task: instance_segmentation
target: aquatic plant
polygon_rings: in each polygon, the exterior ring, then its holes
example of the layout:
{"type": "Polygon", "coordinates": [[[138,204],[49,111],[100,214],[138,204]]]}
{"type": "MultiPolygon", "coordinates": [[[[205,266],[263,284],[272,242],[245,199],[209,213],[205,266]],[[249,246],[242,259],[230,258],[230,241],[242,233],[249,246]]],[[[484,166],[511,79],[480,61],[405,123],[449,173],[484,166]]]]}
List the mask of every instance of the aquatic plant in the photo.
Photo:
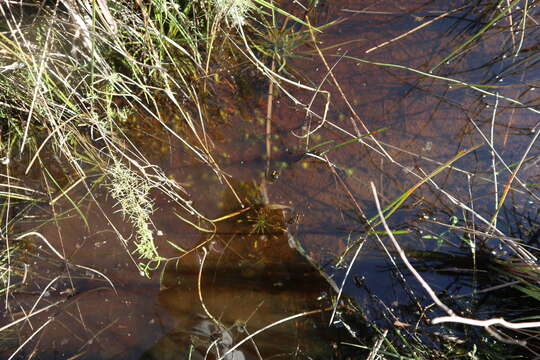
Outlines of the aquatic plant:
{"type": "MultiPolygon", "coordinates": [[[[538,316],[528,304],[539,299],[535,219],[530,217],[519,232],[503,220],[513,196],[525,197],[529,207],[538,206],[537,183],[520,177],[526,166],[534,167],[538,157],[534,152],[539,133],[537,125],[517,129],[528,142],[518,155],[500,150],[494,131],[498,110],[526,112],[538,116],[537,98],[524,96],[538,85],[527,77],[536,64],[536,41],[527,39],[537,1],[479,1],[433,15],[426,22],[366,50],[364,58],[355,51],[334,54],[335,44],[323,47],[318,32],[304,16],[312,10],[304,4],[301,19],[279,8],[277,2],[258,0],[213,0],[191,1],[155,0],[147,2],[77,0],[38,4],[16,3],[1,4],[0,65],[0,161],[2,168],[2,230],[1,277],[8,304],[10,288],[25,284],[26,267],[14,257],[33,252],[12,241],[33,226],[57,225],[59,241],[76,241],[62,238],[62,220],[77,217],[90,229],[86,215],[90,208],[100,212],[119,241],[144,275],[150,277],[162,259],[155,236],[157,232],[152,223],[156,197],[163,198],[196,229],[215,235],[211,225],[242,216],[247,232],[261,236],[287,231],[282,209],[272,209],[267,201],[249,202],[235,194],[235,185],[214,158],[213,142],[207,132],[206,100],[215,98],[214,89],[234,83],[235,71],[258,70],[267,93],[266,156],[271,163],[272,105],[279,94],[289,95],[292,104],[321,121],[311,128],[311,116],[301,134],[294,132],[305,146],[304,157],[317,162],[346,193],[339,201],[341,217],[353,213],[357,221],[350,232],[359,236],[346,244],[347,250],[358,249],[352,258],[340,253],[339,267],[349,260],[348,275],[365,240],[375,238],[386,253],[394,273],[411,300],[403,305],[402,319],[394,316],[392,303],[379,305],[389,332],[374,324],[380,336],[356,343],[373,358],[378,356],[419,358],[492,357],[515,345],[536,349],[537,329],[504,329],[508,322],[498,321],[493,329],[473,328],[468,325],[487,325],[484,319],[473,319],[476,314],[511,317],[517,326],[538,316]],[[445,92],[454,89],[464,89],[463,100],[475,99],[494,108],[492,117],[466,111],[473,130],[480,136],[471,141],[459,139],[454,152],[440,159],[431,156],[431,149],[408,151],[388,142],[392,135],[378,134],[379,125],[363,121],[355,102],[348,99],[333,69],[347,60],[363,69],[392,73],[410,89],[421,88],[444,104],[463,106],[445,92]],[[234,210],[212,221],[197,211],[185,189],[155,164],[173,147],[185,149],[196,163],[205,163],[220,182],[228,185],[233,195],[234,210]],[[458,43],[440,49],[420,67],[393,62],[377,54],[438,20],[472,17],[479,8],[481,15],[457,37],[458,43]],[[341,164],[341,153],[355,148],[366,151],[362,159],[398,168],[396,186],[380,197],[386,206],[366,216],[355,192],[368,182],[341,164]],[[474,291],[467,297],[430,289],[429,281],[419,285],[402,273],[438,274],[459,263],[472,274],[455,276],[474,291]],[[473,81],[467,77],[477,69],[467,67],[467,57],[473,57],[478,46],[493,47],[488,38],[501,29],[504,49],[484,63],[494,74],[491,80],[473,81]],[[389,228],[397,217],[432,206],[425,200],[429,192],[441,200],[448,223],[420,216],[414,226],[400,224],[400,231],[389,228]],[[318,54],[323,73],[317,85],[309,86],[298,81],[302,77],[290,67],[300,56],[318,54]],[[385,240],[398,235],[416,245],[433,242],[436,250],[385,248],[385,240]],[[108,215],[114,205],[131,227],[131,237],[115,225],[119,218],[108,215]],[[457,174],[466,176],[467,196],[445,181],[457,174]],[[490,158],[492,165],[485,174],[470,166],[470,158],[490,158]],[[326,118],[330,105],[344,102],[350,114],[326,118]],[[505,74],[526,78],[507,87],[500,81],[505,74]],[[326,80],[331,80],[341,98],[331,102],[326,80]],[[303,101],[291,88],[300,89],[314,96],[312,102],[303,101]],[[442,84],[443,92],[421,87],[425,82],[442,84]],[[160,150],[152,157],[147,138],[154,140],[160,150]],[[412,156],[414,165],[400,159],[395,154],[412,156]],[[485,188],[491,189],[489,206],[485,206],[485,188]],[[323,94],[324,103],[312,106],[316,96],[323,94]],[[488,302],[490,294],[500,295],[500,302],[488,302]],[[471,178],[489,184],[477,189],[471,178]],[[514,87],[524,89],[517,95],[505,91],[514,87]],[[441,325],[443,321],[454,321],[462,325],[441,325]],[[349,198],[354,210],[344,209],[349,198]],[[411,86],[409,76],[419,76],[411,86]],[[401,263],[394,259],[399,252],[401,263]]],[[[53,265],[70,276],[74,264],[46,241],[45,249],[60,259],[53,265]]],[[[39,301],[63,273],[35,282],[40,285],[39,301]]],[[[53,315],[21,342],[29,341],[54,320],[53,315]]],[[[339,318],[337,310],[348,276],[344,278],[332,313],[339,318]]],[[[75,280],[62,296],[59,302],[77,293],[75,280]]],[[[182,253],[206,247],[206,241],[190,250],[176,247],[182,253]]],[[[323,2],[308,1],[314,7],[323,2]]],[[[33,305],[26,319],[33,317],[33,305]]],[[[427,213],[441,211],[431,207],[427,213]]]]}

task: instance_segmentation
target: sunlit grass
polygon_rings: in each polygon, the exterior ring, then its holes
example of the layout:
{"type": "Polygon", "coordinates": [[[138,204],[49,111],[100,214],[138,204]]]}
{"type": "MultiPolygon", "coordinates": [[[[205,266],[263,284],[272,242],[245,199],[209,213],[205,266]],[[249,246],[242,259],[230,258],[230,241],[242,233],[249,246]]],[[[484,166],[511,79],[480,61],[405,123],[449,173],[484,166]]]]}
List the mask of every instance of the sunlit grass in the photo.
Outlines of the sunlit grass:
{"type": "MultiPolygon", "coordinates": [[[[3,171],[0,182],[2,252],[0,258],[2,290],[8,308],[14,286],[27,286],[27,275],[37,283],[50,281],[45,290],[64,275],[36,279],[37,273],[20,266],[19,257],[35,250],[30,246],[22,250],[20,238],[30,242],[46,238],[40,234],[35,240],[29,227],[50,224],[57,227],[60,247],[54,248],[55,238],[45,247],[64,263],[57,267],[70,272],[75,265],[63,250],[64,242],[71,244],[81,239],[62,238],[62,221],[67,218],[79,217],[88,231],[93,228],[86,213],[94,208],[105,219],[119,247],[124,247],[142,276],[151,277],[162,259],[152,219],[155,210],[154,197],[166,198],[168,204],[194,224],[206,219],[191,202],[185,189],[153,162],[150,150],[142,147],[131,130],[137,122],[147,122],[160,129],[154,135],[166,136],[169,142],[187,150],[188,156],[211,168],[220,181],[228,183],[228,177],[213,158],[212,142],[206,133],[206,100],[220,79],[219,73],[236,64],[223,64],[223,58],[235,58],[240,63],[258,62],[244,38],[254,30],[253,23],[261,32],[260,19],[268,15],[260,8],[288,15],[272,3],[232,0],[178,1],[171,0],[90,2],[82,0],[68,2],[16,3],[0,6],[0,115],[4,119],[0,126],[0,165],[3,171]],[[174,114],[174,118],[164,118],[164,107],[174,114]],[[120,216],[112,215],[111,208],[117,210],[120,216]]],[[[21,341],[22,346],[52,321],[53,317],[34,328],[31,336],[21,341]]],[[[263,65],[260,69],[271,81],[280,82],[286,78],[276,79],[263,65]]],[[[69,294],[75,294],[78,286],[71,281],[69,294]]],[[[267,225],[261,224],[257,231],[268,232],[267,225]]],[[[103,275],[100,271],[85,267],[87,271],[103,275]]],[[[8,324],[14,327],[20,319],[8,324]]],[[[44,289],[39,298],[48,294],[44,289]]]]}

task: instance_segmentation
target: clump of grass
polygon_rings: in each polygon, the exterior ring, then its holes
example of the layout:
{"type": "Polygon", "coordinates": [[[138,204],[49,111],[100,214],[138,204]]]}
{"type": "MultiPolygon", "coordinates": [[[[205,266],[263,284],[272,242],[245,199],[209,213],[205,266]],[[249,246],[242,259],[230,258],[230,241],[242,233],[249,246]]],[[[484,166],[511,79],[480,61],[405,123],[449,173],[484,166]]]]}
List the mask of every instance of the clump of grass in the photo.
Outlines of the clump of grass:
{"type": "MultiPolygon", "coordinates": [[[[205,129],[205,105],[202,99],[210,89],[211,74],[223,66],[211,57],[234,51],[249,61],[273,82],[283,81],[259,63],[245,38],[242,27],[266,15],[254,3],[277,12],[278,7],[264,1],[238,0],[212,0],[180,2],[169,0],[152,1],[145,3],[127,1],[94,3],[83,0],[73,2],[44,3],[36,7],[23,3],[0,7],[3,18],[0,46],[0,114],[5,115],[7,125],[0,133],[2,147],[0,157],[7,166],[5,176],[19,175],[23,187],[30,172],[55,184],[61,195],[53,200],[67,199],[79,213],[77,199],[71,199],[67,193],[75,187],[84,188],[91,194],[97,183],[104,182],[126,218],[130,219],[136,233],[135,254],[148,261],[160,261],[149,227],[152,210],[150,188],[163,194],[194,217],[203,217],[192,206],[183,189],[150,161],[145,150],[135,144],[129,128],[130,123],[150,119],[153,127],[159,126],[165,134],[189,149],[195,158],[213,168],[222,181],[229,182],[214,160],[205,129]],[[64,173],[48,174],[45,170],[53,161],[64,173]],[[163,102],[175,115],[174,120],[163,118],[163,102]],[[226,21],[232,28],[220,25],[226,21]],[[13,174],[15,162],[17,173],[13,174]]],[[[51,189],[40,188],[41,194],[47,194],[51,189]]]]}
{"type": "Polygon", "coordinates": [[[279,235],[286,231],[286,229],[283,223],[283,215],[281,209],[273,209],[272,206],[267,204],[268,205],[257,207],[251,212],[247,214],[247,220],[251,227],[250,233],[258,235],[279,235]]]}
{"type": "MultiPolygon", "coordinates": [[[[171,204],[198,219],[204,218],[191,204],[183,188],[150,160],[147,149],[135,145],[128,127],[129,122],[151,120],[154,127],[159,126],[172,141],[176,141],[200,162],[210,166],[222,181],[229,181],[213,158],[211,144],[205,131],[205,97],[212,87],[208,85],[223,65],[211,57],[231,50],[243,61],[247,59],[273,83],[288,82],[258,59],[252,49],[249,31],[243,32],[245,25],[256,20],[252,15],[265,16],[248,0],[209,0],[195,1],[153,0],[146,2],[122,0],[116,2],[75,0],[35,4],[19,3],[0,6],[0,114],[6,118],[0,129],[0,159],[3,166],[2,182],[9,191],[2,206],[2,234],[9,249],[14,245],[6,240],[15,237],[13,220],[21,213],[16,200],[39,204],[42,212],[49,212],[54,223],[62,221],[53,204],[62,202],[73,213],[78,212],[85,221],[78,193],[91,198],[99,185],[108,191],[123,215],[132,224],[134,241],[127,241],[107,215],[107,206],[95,201],[95,207],[103,213],[129,253],[138,257],[137,266],[143,275],[149,276],[162,260],[154,239],[152,220],[154,195],[166,196],[171,204]],[[176,115],[175,119],[163,119],[164,100],[176,115]],[[26,194],[27,189],[36,190],[30,195],[26,194]],[[223,20],[233,27],[222,26],[223,20]],[[32,196],[39,193],[39,201],[32,196]]],[[[2,276],[8,289],[15,269],[8,250],[0,260],[6,266],[2,276]]],[[[273,229],[265,213],[260,213],[254,230],[263,234],[273,229]]],[[[288,17],[271,3],[257,0],[258,4],[288,17]]],[[[47,242],[68,270],[70,259],[59,253],[47,242]]],[[[54,320],[51,316],[34,334],[54,320]]],[[[63,237],[59,226],[59,241],[74,241],[63,237]]],[[[298,82],[289,80],[290,86],[299,86],[298,82]]],[[[70,292],[78,286],[72,282],[70,292]]]]}
{"type": "MultiPolygon", "coordinates": [[[[117,162],[107,170],[111,178],[110,191],[111,195],[118,203],[120,210],[124,217],[128,218],[136,231],[135,252],[140,258],[150,263],[157,261],[159,263],[160,257],[154,242],[153,232],[151,229],[151,216],[154,211],[153,201],[150,198],[150,190],[154,187],[149,181],[121,163],[117,162]]],[[[140,269],[143,274],[148,275],[149,264],[139,264],[140,269]]]]}
{"type": "Polygon", "coordinates": [[[234,26],[242,26],[246,24],[246,19],[253,7],[253,4],[251,0],[213,0],[215,6],[219,14],[224,14],[227,22],[234,26]]]}
{"type": "MultiPolygon", "coordinates": [[[[53,181],[62,190],[77,186],[89,189],[96,185],[87,181],[92,178],[111,183],[107,187],[120,206],[124,215],[132,221],[137,238],[135,252],[147,261],[159,259],[148,226],[152,209],[148,191],[153,188],[169,197],[192,214],[198,216],[185,197],[182,189],[147,159],[144,151],[132,144],[125,122],[131,112],[140,109],[175,138],[187,145],[198,159],[213,166],[209,151],[200,134],[204,130],[193,121],[193,109],[202,108],[196,88],[191,82],[202,68],[203,54],[199,42],[207,36],[205,22],[212,22],[217,12],[207,0],[199,5],[189,2],[182,7],[172,1],[153,1],[145,6],[126,1],[93,3],[85,1],[40,5],[38,10],[25,4],[0,7],[3,16],[0,46],[0,113],[4,115],[7,123],[0,131],[3,163],[8,164],[3,181],[14,175],[23,180],[17,185],[24,186],[29,172],[47,177],[46,170],[54,161],[65,171],[60,180],[55,172],[53,181]],[[179,121],[184,122],[191,133],[180,135],[163,121],[156,98],[167,99],[175,108],[179,121]],[[178,102],[180,96],[189,101],[178,102]],[[198,16],[204,10],[207,17],[198,16]],[[123,164],[131,164],[133,171],[123,164]]],[[[15,202],[11,197],[6,206],[13,206],[15,202]]]]}

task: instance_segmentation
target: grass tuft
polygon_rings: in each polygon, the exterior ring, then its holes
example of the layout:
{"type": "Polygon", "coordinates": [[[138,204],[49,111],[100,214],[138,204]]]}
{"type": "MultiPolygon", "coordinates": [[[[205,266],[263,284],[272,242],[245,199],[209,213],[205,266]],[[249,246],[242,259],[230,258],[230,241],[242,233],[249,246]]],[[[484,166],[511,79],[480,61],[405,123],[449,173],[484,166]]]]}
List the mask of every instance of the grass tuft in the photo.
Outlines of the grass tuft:
{"type": "MultiPolygon", "coordinates": [[[[110,192],[112,196],[117,202],[121,212],[125,218],[129,219],[134,228],[136,233],[135,250],[135,254],[145,261],[159,261],[160,257],[154,242],[151,219],[154,209],[153,203],[150,197],[150,192],[153,186],[149,181],[118,161],[107,170],[111,178],[110,185],[110,192]]],[[[146,276],[148,267],[140,265],[140,268],[146,276]]]]}
{"type": "Polygon", "coordinates": [[[224,14],[226,20],[230,25],[235,26],[242,26],[246,24],[246,19],[254,6],[251,0],[213,0],[215,6],[219,14],[224,14]]]}

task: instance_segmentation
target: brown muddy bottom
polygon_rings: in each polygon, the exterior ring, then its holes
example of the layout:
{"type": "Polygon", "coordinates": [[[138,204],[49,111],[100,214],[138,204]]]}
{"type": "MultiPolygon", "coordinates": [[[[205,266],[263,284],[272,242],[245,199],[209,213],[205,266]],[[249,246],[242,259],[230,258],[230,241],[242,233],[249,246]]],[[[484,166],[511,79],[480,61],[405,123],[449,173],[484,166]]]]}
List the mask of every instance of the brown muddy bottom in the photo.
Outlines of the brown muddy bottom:
{"type": "MultiPolygon", "coordinates": [[[[154,160],[190,192],[194,206],[211,219],[242,212],[219,223],[215,235],[201,233],[174,215],[188,216],[157,196],[153,223],[161,235],[155,238],[161,254],[172,259],[150,279],[140,277],[126,251],[92,203],[85,208],[88,228],[76,216],[38,229],[70,262],[61,261],[37,238],[26,256],[32,281],[9,296],[12,317],[3,319],[3,324],[16,319],[35,305],[35,311],[52,304],[57,305],[25,322],[4,342],[2,357],[8,357],[29,335],[36,334],[20,353],[22,359],[34,354],[41,359],[202,359],[206,358],[247,359],[293,358],[304,359],[340,359],[365,354],[343,343],[354,342],[346,326],[371,345],[371,333],[362,326],[364,319],[384,329],[399,325],[405,337],[420,329],[432,345],[445,336],[443,329],[418,320],[431,302],[402,265],[394,266],[386,251],[396,255],[384,236],[367,235],[366,219],[377,214],[368,184],[373,181],[386,205],[458,152],[480,144],[485,144],[415,191],[400,210],[389,218],[391,228],[405,231],[397,237],[427,281],[459,312],[496,314],[493,293],[472,293],[491,270],[473,268],[470,246],[459,232],[450,232],[446,226],[459,217],[459,225],[480,226],[479,222],[457,206],[446,193],[471,207],[488,220],[494,212],[494,195],[499,194],[512,175],[497,161],[497,185],[493,177],[491,151],[484,138],[488,138],[507,165],[518,163],[538,131],[537,90],[540,75],[534,51],[539,27],[530,23],[518,56],[518,40],[512,40],[500,26],[489,30],[484,40],[433,72],[438,75],[476,84],[488,84],[493,96],[403,69],[359,63],[352,57],[427,71],[485,25],[484,11],[489,4],[454,1],[380,1],[375,3],[344,1],[321,1],[316,18],[320,24],[339,18],[343,20],[318,36],[325,46],[343,44],[324,53],[346,97],[369,131],[384,130],[376,134],[379,145],[368,139],[334,149],[330,147],[366,132],[328,78],[320,87],[333,95],[326,123],[307,140],[301,136],[321,123],[321,119],[307,117],[283,95],[274,97],[270,159],[266,151],[265,120],[268,82],[247,71],[232,69],[235,83],[215,99],[216,115],[209,120],[208,136],[212,141],[217,162],[230,177],[238,198],[207,167],[189,161],[182,146],[164,136],[158,141],[169,150],[154,160]],[[403,38],[366,52],[460,5],[465,7],[403,38]],[[337,288],[345,290],[333,325],[329,325],[337,288]],[[234,345],[264,327],[294,315],[299,317],[271,327],[236,347],[234,345]],[[114,290],[101,275],[69,264],[81,265],[100,271],[115,285],[114,290]],[[320,144],[329,151],[323,156],[311,147],[320,144]],[[513,98],[526,105],[519,106],[502,98],[513,98]],[[353,264],[352,257],[359,244],[363,244],[353,264]],[[52,285],[37,302],[39,296],[52,279],[52,285]],[[193,250],[184,255],[174,247],[193,250]]],[[[538,224],[538,148],[534,143],[518,176],[529,188],[515,186],[504,205],[497,228],[536,247],[539,239],[520,232],[527,223],[538,224]]],[[[288,58],[289,67],[319,84],[328,72],[307,41],[294,54],[311,53],[309,60],[288,58]]],[[[512,250],[488,237],[478,237],[477,247],[489,253],[512,257],[512,250]]],[[[122,233],[130,233],[129,225],[116,213],[112,200],[101,194],[98,200],[122,233]]],[[[308,104],[313,94],[299,91],[293,94],[308,104]]],[[[325,106],[319,96],[311,109],[321,114],[325,106]]],[[[57,214],[70,208],[68,203],[57,205],[57,214]]],[[[457,330],[453,336],[466,342],[466,334],[457,330]]],[[[534,18],[536,7],[531,7],[529,15],[534,18]]]]}

